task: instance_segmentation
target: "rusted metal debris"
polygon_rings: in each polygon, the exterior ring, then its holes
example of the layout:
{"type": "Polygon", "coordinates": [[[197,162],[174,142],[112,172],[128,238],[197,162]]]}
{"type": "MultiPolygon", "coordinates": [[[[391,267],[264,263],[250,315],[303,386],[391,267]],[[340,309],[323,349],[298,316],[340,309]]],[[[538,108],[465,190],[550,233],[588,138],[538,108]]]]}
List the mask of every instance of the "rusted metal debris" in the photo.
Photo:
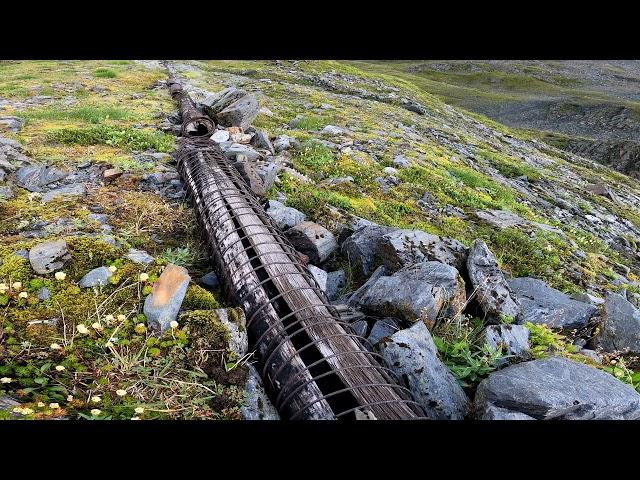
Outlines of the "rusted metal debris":
{"type": "Polygon", "coordinates": [[[226,292],[245,312],[250,343],[257,353],[258,366],[269,394],[282,417],[288,419],[339,419],[348,418],[407,419],[424,418],[424,413],[406,388],[398,383],[392,372],[380,363],[380,356],[367,350],[364,345],[367,340],[357,335],[349,323],[342,320],[291,244],[260,205],[236,169],[230,165],[219,146],[209,138],[216,128],[214,122],[199,111],[177,81],[171,80],[169,84],[172,96],[179,104],[183,122],[177,157],[178,167],[197,215],[226,292]]]}

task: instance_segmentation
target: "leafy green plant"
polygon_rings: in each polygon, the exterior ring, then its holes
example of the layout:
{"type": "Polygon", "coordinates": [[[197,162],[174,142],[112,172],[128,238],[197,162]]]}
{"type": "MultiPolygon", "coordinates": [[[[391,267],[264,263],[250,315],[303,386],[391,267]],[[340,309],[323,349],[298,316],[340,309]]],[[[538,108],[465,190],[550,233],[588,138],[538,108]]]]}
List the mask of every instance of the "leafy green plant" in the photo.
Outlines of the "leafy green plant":
{"type": "Polygon", "coordinates": [[[461,315],[455,318],[443,321],[434,328],[433,337],[434,342],[443,361],[461,384],[464,388],[473,388],[484,378],[497,368],[499,361],[504,358],[501,348],[493,349],[483,340],[482,333],[485,328],[481,319],[461,315]]]}
{"type": "Polygon", "coordinates": [[[162,253],[159,257],[164,260],[168,263],[172,263],[181,266],[185,267],[193,264],[196,259],[195,255],[187,245],[186,247],[168,248],[162,253]]]}
{"type": "Polygon", "coordinates": [[[569,342],[565,336],[559,333],[554,331],[544,324],[535,324],[528,322],[524,324],[530,330],[530,352],[533,357],[537,359],[541,358],[545,358],[550,355],[555,355],[570,356],[577,351],[576,346],[569,342]]]}
{"type": "Polygon", "coordinates": [[[98,78],[114,78],[117,76],[116,72],[110,69],[104,68],[99,68],[94,71],[94,76],[98,78]]]}

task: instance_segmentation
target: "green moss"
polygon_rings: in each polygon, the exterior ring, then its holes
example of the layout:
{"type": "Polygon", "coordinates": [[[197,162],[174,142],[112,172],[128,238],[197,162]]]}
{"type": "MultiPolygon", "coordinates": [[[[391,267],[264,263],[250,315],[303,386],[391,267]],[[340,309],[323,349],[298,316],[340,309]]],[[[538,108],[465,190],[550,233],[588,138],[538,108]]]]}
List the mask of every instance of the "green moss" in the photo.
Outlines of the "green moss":
{"type": "Polygon", "coordinates": [[[221,307],[221,305],[213,294],[207,290],[195,284],[191,284],[188,288],[181,307],[187,310],[213,310],[221,307]]]}
{"type": "Polygon", "coordinates": [[[116,72],[110,69],[106,68],[99,68],[94,71],[94,76],[97,78],[114,78],[117,76],[116,72]]]}
{"type": "Polygon", "coordinates": [[[64,270],[71,279],[78,280],[91,270],[98,267],[107,265],[109,261],[113,260],[122,255],[123,251],[99,238],[89,237],[70,237],[65,240],[72,259],[64,266],[64,270]]]}
{"type": "Polygon", "coordinates": [[[109,107],[88,105],[74,108],[63,109],[50,107],[28,110],[20,114],[27,120],[78,120],[93,124],[99,124],[106,120],[123,120],[130,117],[131,113],[121,108],[108,106],[109,107]]]}
{"type": "Polygon", "coordinates": [[[148,149],[153,149],[159,152],[170,152],[174,147],[174,137],[160,132],[102,124],[84,128],[63,128],[49,131],[44,138],[50,142],[56,142],[68,145],[107,145],[140,151],[148,149]]]}
{"type": "Polygon", "coordinates": [[[192,345],[196,348],[200,347],[214,349],[226,349],[230,336],[229,332],[225,325],[221,323],[216,313],[211,310],[194,310],[181,314],[180,319],[180,324],[183,324],[188,336],[191,340],[192,345]]]}

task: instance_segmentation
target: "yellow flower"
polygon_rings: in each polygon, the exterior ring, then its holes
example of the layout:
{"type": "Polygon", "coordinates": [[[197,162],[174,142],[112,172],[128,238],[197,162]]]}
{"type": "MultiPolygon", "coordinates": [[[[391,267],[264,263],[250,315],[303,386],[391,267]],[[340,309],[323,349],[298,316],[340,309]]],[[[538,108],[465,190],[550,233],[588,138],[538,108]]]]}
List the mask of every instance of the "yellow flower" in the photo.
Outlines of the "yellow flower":
{"type": "Polygon", "coordinates": [[[144,413],[145,409],[142,407],[136,407],[134,411],[135,411],[136,414],[140,414],[144,413]]]}
{"type": "Polygon", "coordinates": [[[53,402],[49,404],[49,408],[54,409],[59,409],[60,407],[58,403],[53,402]]]}
{"type": "Polygon", "coordinates": [[[117,320],[121,322],[125,320],[126,320],[126,316],[122,314],[120,314],[117,316],[117,320]]]}
{"type": "Polygon", "coordinates": [[[143,323],[139,323],[135,325],[134,330],[136,333],[140,334],[144,334],[145,330],[146,332],[146,327],[143,323]]]}
{"type": "Polygon", "coordinates": [[[55,367],[56,371],[60,372],[65,370],[65,367],[62,365],[58,365],[55,367]]]}
{"type": "Polygon", "coordinates": [[[610,364],[614,365],[618,362],[616,360],[612,360],[611,359],[610,364]]]}
{"type": "Polygon", "coordinates": [[[108,267],[108,269],[113,273],[115,273],[117,271],[117,267],[113,266],[108,267]]]}
{"type": "Polygon", "coordinates": [[[4,283],[0,283],[0,293],[5,293],[8,289],[9,287],[4,283]]]}
{"type": "Polygon", "coordinates": [[[22,287],[22,283],[18,281],[13,283],[12,286],[13,289],[18,290],[22,287]]]}
{"type": "Polygon", "coordinates": [[[92,409],[90,413],[92,414],[90,415],[96,416],[100,415],[102,413],[101,410],[97,409],[92,409]]]}
{"type": "Polygon", "coordinates": [[[13,380],[11,378],[7,377],[4,377],[0,378],[0,383],[7,384],[12,382],[13,380]]]}
{"type": "Polygon", "coordinates": [[[149,278],[148,274],[146,273],[141,273],[139,276],[139,281],[143,282],[148,280],[149,278]]]}
{"type": "Polygon", "coordinates": [[[74,399],[73,395],[68,395],[66,399],[68,401],[66,402],[70,402],[73,401],[73,397],[74,399]]]}
{"type": "Polygon", "coordinates": [[[136,416],[135,416],[130,419],[132,420],[140,420],[140,418],[136,416]]]}
{"type": "Polygon", "coordinates": [[[30,408],[24,407],[20,413],[24,414],[22,415],[29,415],[34,413],[34,410],[30,408]]]}
{"type": "Polygon", "coordinates": [[[118,389],[116,392],[117,395],[123,397],[121,396],[125,396],[127,392],[125,391],[127,390],[122,389],[118,389]]]}
{"type": "Polygon", "coordinates": [[[170,326],[173,330],[174,329],[178,328],[179,325],[177,321],[173,320],[175,321],[170,322],[170,326]]]}
{"type": "Polygon", "coordinates": [[[92,402],[97,403],[101,402],[101,397],[97,395],[93,396],[92,395],[91,400],[92,402]]]}
{"type": "Polygon", "coordinates": [[[40,402],[37,403],[37,406],[41,408],[45,406],[45,404],[44,403],[40,401],[40,402]]]}
{"type": "Polygon", "coordinates": [[[20,292],[18,296],[20,298],[26,298],[28,297],[28,293],[25,291],[21,292],[20,292]]]}
{"type": "Polygon", "coordinates": [[[85,334],[89,333],[89,331],[87,327],[83,324],[78,324],[77,327],[78,332],[81,334],[85,334]]]}
{"type": "Polygon", "coordinates": [[[105,320],[108,324],[109,323],[114,321],[114,316],[111,314],[109,314],[105,316],[105,320]]]}
{"type": "Polygon", "coordinates": [[[105,343],[105,347],[107,348],[111,348],[113,345],[114,344],[110,341],[109,341],[105,343]]]}
{"type": "Polygon", "coordinates": [[[98,331],[104,330],[101,324],[97,322],[95,322],[92,324],[92,328],[93,328],[98,331]]]}
{"type": "Polygon", "coordinates": [[[55,273],[55,278],[60,281],[62,281],[66,278],[66,274],[64,272],[60,271],[55,273]]]}
{"type": "Polygon", "coordinates": [[[60,344],[55,343],[52,343],[50,346],[51,349],[54,350],[59,350],[63,348],[59,345],[60,344]]]}

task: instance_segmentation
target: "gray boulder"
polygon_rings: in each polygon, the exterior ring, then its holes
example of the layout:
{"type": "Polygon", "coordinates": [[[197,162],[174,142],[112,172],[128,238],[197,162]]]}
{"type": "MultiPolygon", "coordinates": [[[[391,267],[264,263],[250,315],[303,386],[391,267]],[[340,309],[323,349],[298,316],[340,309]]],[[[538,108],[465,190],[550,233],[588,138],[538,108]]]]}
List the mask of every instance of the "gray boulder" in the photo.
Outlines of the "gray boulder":
{"type": "Polygon", "coordinates": [[[21,130],[24,123],[22,119],[14,116],[0,116],[0,130],[8,131],[13,133],[17,133],[21,130]]]}
{"type": "Polygon", "coordinates": [[[343,255],[347,257],[354,272],[354,275],[359,282],[366,279],[371,273],[376,265],[377,257],[377,252],[383,240],[383,235],[394,231],[394,228],[375,225],[368,225],[357,230],[343,242],[341,248],[343,255]]]}
{"type": "Polygon", "coordinates": [[[259,113],[259,107],[257,99],[254,94],[247,94],[230,104],[218,113],[217,112],[216,118],[219,123],[225,127],[236,126],[246,130],[259,113]]]}
{"type": "Polygon", "coordinates": [[[304,221],[289,229],[285,233],[295,248],[300,252],[308,256],[311,263],[318,265],[327,260],[337,247],[337,242],[333,234],[327,229],[316,223],[308,221],[304,221]]]}
{"type": "Polygon", "coordinates": [[[377,254],[390,273],[407,265],[427,261],[438,261],[454,267],[461,270],[464,266],[467,255],[467,249],[459,241],[448,238],[444,238],[418,230],[402,230],[391,231],[383,235],[377,254]]]}
{"type": "Polygon", "coordinates": [[[498,267],[496,259],[483,240],[475,240],[470,248],[467,260],[467,270],[471,285],[476,293],[476,299],[482,310],[489,320],[498,321],[505,316],[518,321],[521,314],[521,307],[505,278],[502,272],[498,267]]]}
{"type": "Polygon", "coordinates": [[[604,307],[605,314],[603,323],[596,341],[597,345],[607,352],[623,351],[637,354],[640,353],[640,310],[619,294],[611,293],[606,297],[604,307]]]}
{"type": "Polygon", "coordinates": [[[41,192],[46,185],[60,180],[66,177],[67,173],[61,170],[51,166],[42,166],[32,165],[19,168],[16,173],[16,184],[21,187],[33,192],[41,192]]]}
{"type": "Polygon", "coordinates": [[[429,418],[441,420],[449,419],[456,420],[462,420],[467,415],[469,408],[469,400],[453,375],[438,357],[437,350],[430,333],[424,323],[418,322],[409,329],[401,330],[379,342],[376,348],[382,356],[388,368],[392,370],[401,378],[405,380],[415,399],[425,410],[429,418]]]}
{"type": "Polygon", "coordinates": [[[410,163],[408,159],[402,155],[399,155],[394,158],[393,162],[396,167],[401,168],[406,168],[410,166],[410,163]]]}
{"type": "Polygon", "coordinates": [[[280,416],[265,392],[262,381],[259,374],[253,365],[248,366],[247,380],[245,385],[246,397],[243,405],[241,408],[241,412],[245,420],[279,420],[280,416]]]}
{"type": "Polygon", "coordinates": [[[234,160],[240,155],[244,155],[249,162],[254,162],[260,159],[260,154],[254,149],[250,146],[237,143],[233,143],[224,149],[224,153],[226,157],[230,160],[234,160]]]}
{"type": "Polygon", "coordinates": [[[32,267],[36,273],[45,274],[61,269],[64,265],[65,261],[69,258],[67,246],[65,240],[58,240],[56,241],[50,241],[38,244],[32,247],[29,252],[29,260],[32,267]]]}
{"type": "Polygon", "coordinates": [[[375,345],[384,338],[391,336],[401,329],[399,327],[399,320],[393,317],[385,317],[375,322],[367,339],[371,344],[371,345],[375,345]]]}
{"type": "Polygon", "coordinates": [[[216,132],[209,138],[213,141],[217,143],[227,142],[229,140],[230,136],[229,132],[225,130],[216,130],[216,132]]]}
{"type": "MultiPolygon", "coordinates": [[[[494,325],[486,328],[485,333],[485,341],[493,351],[501,348],[502,354],[518,358],[526,358],[529,348],[529,339],[530,333],[528,328],[522,325],[494,325]]],[[[508,359],[503,359],[499,364],[504,364],[508,363],[508,359]]]]}
{"type": "Polygon", "coordinates": [[[285,230],[303,222],[306,218],[305,214],[294,208],[285,206],[284,204],[275,200],[269,200],[266,212],[275,222],[278,227],[285,230]]]}
{"type": "Polygon", "coordinates": [[[530,322],[536,324],[546,324],[551,328],[568,329],[585,327],[597,312],[597,308],[590,304],[574,300],[565,294],[548,286],[541,280],[528,277],[511,279],[508,283],[522,307],[522,315],[520,323],[530,322]]]}
{"type": "Polygon", "coordinates": [[[465,287],[464,282],[455,268],[440,262],[422,262],[402,269],[390,276],[382,276],[369,286],[358,302],[362,309],[376,315],[394,316],[412,323],[421,318],[432,322],[436,320],[441,312],[447,317],[462,309],[466,299],[465,287]]]}
{"type": "Polygon", "coordinates": [[[147,318],[149,326],[156,331],[162,332],[169,328],[172,321],[176,320],[190,281],[190,277],[185,268],[172,264],[168,264],[164,269],[158,280],[153,286],[152,293],[145,300],[143,310],[144,314],[147,318]]]}
{"type": "Polygon", "coordinates": [[[494,406],[495,405],[489,405],[484,411],[479,419],[484,420],[536,420],[536,419],[528,415],[518,412],[494,406]]]}
{"type": "Polygon", "coordinates": [[[228,87],[214,94],[209,95],[204,99],[202,103],[205,113],[213,118],[221,111],[236,101],[245,96],[247,92],[241,89],[238,89],[234,87],[228,87]]]}
{"type": "Polygon", "coordinates": [[[256,129],[255,134],[251,139],[251,143],[255,148],[268,150],[272,155],[276,152],[270,140],[268,135],[265,131],[260,129],[256,129]]]}
{"type": "Polygon", "coordinates": [[[108,267],[103,266],[94,269],[89,272],[83,276],[78,285],[82,288],[86,288],[96,286],[103,286],[108,284],[110,279],[113,274],[108,267]]]}
{"type": "Polygon", "coordinates": [[[334,300],[337,298],[338,294],[342,288],[346,285],[346,275],[344,270],[338,270],[336,271],[328,272],[327,277],[327,284],[326,291],[327,295],[330,300],[334,300]]]}
{"type": "Polygon", "coordinates": [[[267,191],[275,184],[280,167],[274,162],[268,161],[258,161],[255,165],[255,170],[257,174],[261,179],[267,191]]]}
{"type": "Polygon", "coordinates": [[[481,417],[493,406],[519,412],[537,419],[590,420],[640,419],[640,394],[631,387],[605,372],[589,366],[560,357],[553,357],[516,364],[492,373],[479,384],[474,401],[481,417]]]}

